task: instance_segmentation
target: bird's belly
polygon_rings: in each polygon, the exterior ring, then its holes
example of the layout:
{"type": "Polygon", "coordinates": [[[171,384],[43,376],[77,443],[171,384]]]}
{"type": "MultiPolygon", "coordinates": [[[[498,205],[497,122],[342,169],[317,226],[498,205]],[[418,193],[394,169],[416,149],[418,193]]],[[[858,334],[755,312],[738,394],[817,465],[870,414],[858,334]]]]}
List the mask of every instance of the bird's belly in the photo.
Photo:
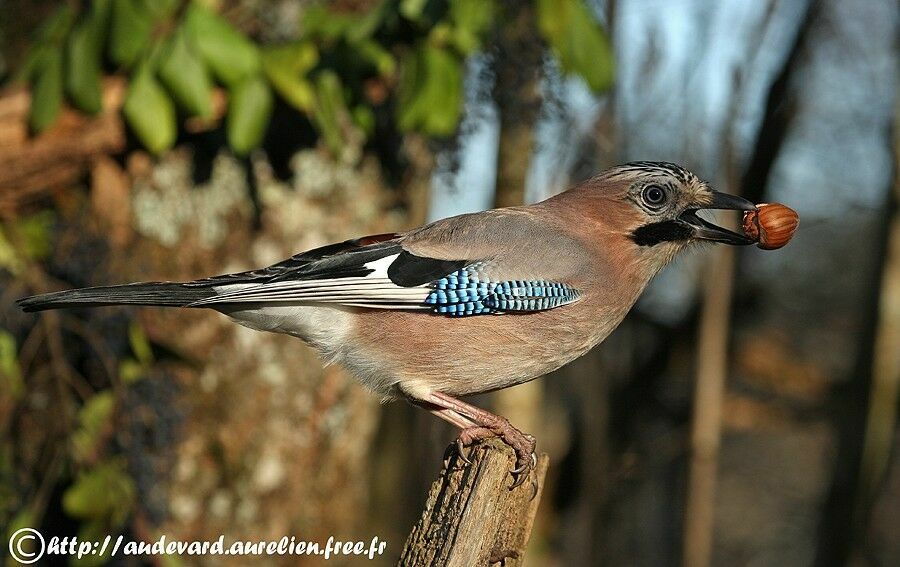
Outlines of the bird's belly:
{"type": "Polygon", "coordinates": [[[391,397],[396,379],[392,368],[381,363],[379,359],[370,357],[360,351],[350,335],[354,314],[361,310],[335,305],[310,304],[306,305],[275,306],[245,305],[218,309],[239,324],[256,330],[287,334],[301,339],[316,349],[327,363],[339,363],[352,373],[364,386],[386,398],[391,397]]]}
{"type": "Polygon", "coordinates": [[[627,309],[611,313],[599,320],[585,315],[596,311],[565,306],[543,312],[475,316],[454,318],[423,311],[372,310],[323,305],[262,306],[243,305],[220,310],[240,324],[257,330],[284,333],[298,337],[316,348],[328,362],[340,363],[359,379],[364,386],[387,399],[401,395],[423,398],[435,390],[457,396],[480,393],[510,387],[542,376],[581,356],[602,340],[619,324],[627,309]]]}
{"type": "Polygon", "coordinates": [[[338,355],[338,351],[346,342],[351,323],[351,310],[337,306],[313,305],[260,306],[239,304],[218,309],[239,324],[257,330],[288,334],[302,339],[319,350],[329,362],[338,355]]]}
{"type": "Polygon", "coordinates": [[[420,312],[361,312],[354,315],[351,341],[355,346],[350,358],[358,360],[373,373],[381,377],[379,386],[392,385],[395,394],[402,393],[420,398],[435,390],[456,396],[479,393],[508,387],[531,380],[554,370],[582,355],[606,337],[621,320],[625,312],[601,321],[583,319],[561,307],[544,312],[452,318],[420,312]]]}

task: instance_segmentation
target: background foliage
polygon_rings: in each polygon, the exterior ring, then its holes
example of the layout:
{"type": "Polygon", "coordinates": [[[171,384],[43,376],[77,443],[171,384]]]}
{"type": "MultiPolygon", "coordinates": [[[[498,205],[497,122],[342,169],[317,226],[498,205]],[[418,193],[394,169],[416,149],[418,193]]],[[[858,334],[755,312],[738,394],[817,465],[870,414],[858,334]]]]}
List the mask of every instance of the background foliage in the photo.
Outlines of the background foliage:
{"type": "MultiPolygon", "coordinates": [[[[322,4],[304,11],[299,38],[290,42],[259,46],[201,1],[96,0],[79,5],[79,11],[66,3],[42,25],[20,75],[34,90],[29,122],[36,133],[46,129],[57,117],[64,98],[87,114],[101,111],[101,79],[105,70],[127,75],[131,81],[123,111],[128,124],[144,146],[157,155],[175,145],[180,118],[212,119],[214,87],[227,90],[227,141],[236,154],[245,155],[261,144],[272,115],[272,92],[309,119],[335,155],[340,152],[348,137],[365,139],[375,134],[375,107],[392,107],[397,128],[439,137],[451,136],[457,128],[463,102],[463,59],[480,48],[499,12],[494,0],[382,0],[360,13],[335,11],[322,4]]],[[[537,0],[537,27],[566,72],[580,74],[595,91],[608,88],[612,79],[611,51],[605,36],[580,0],[537,0]]]]}
{"type": "MultiPolygon", "coordinates": [[[[278,121],[288,121],[313,135],[300,144],[325,148],[335,160],[357,162],[360,150],[380,138],[416,134],[447,140],[456,134],[464,105],[465,60],[490,42],[505,9],[493,0],[379,0],[360,7],[327,2],[304,5],[297,33],[287,40],[263,42],[233,25],[217,3],[189,0],[97,0],[62,3],[47,15],[29,40],[24,60],[11,77],[11,85],[25,84],[31,92],[28,122],[33,137],[53,130],[67,105],[90,117],[104,114],[104,87],[111,78],[127,79],[121,113],[132,137],[129,152],[141,147],[160,157],[199,130],[220,131],[233,154],[243,157],[264,145],[268,133],[278,144],[278,121]]],[[[105,380],[79,376],[82,370],[58,359],[54,374],[73,385],[75,396],[61,398],[62,431],[47,444],[51,464],[40,464],[45,456],[15,454],[29,436],[9,438],[4,444],[4,488],[23,490],[0,513],[0,522],[10,534],[20,527],[45,524],[57,504],[65,517],[76,523],[79,539],[101,539],[104,534],[144,530],[133,518],[148,515],[146,476],[135,462],[153,462],[121,427],[127,413],[135,411],[133,396],[147,380],[159,380],[159,362],[141,324],[112,323],[128,333],[105,380]],[[28,469],[45,471],[38,485],[17,475],[28,469]]],[[[597,92],[609,87],[612,77],[612,53],[605,34],[580,0],[535,1],[536,18],[530,33],[548,43],[565,71],[582,76],[597,92]]],[[[25,278],[41,262],[55,263],[53,247],[64,221],[50,208],[7,217],[0,233],[0,262],[14,277],[25,278]]],[[[27,391],[19,362],[20,341],[36,340],[32,334],[4,331],[0,338],[6,426],[27,424],[29,415],[20,415],[27,391]]],[[[51,360],[71,348],[66,314],[61,327],[55,315],[48,327],[51,360]]],[[[70,562],[84,565],[103,564],[107,558],[87,557],[70,562]]],[[[170,434],[156,416],[153,436],[170,434]]],[[[105,349],[87,337],[86,348],[105,349]]]]}
{"type": "Polygon", "coordinates": [[[791,245],[775,253],[741,249],[728,270],[710,249],[682,259],[660,275],[619,329],[598,349],[549,377],[478,400],[534,434],[552,462],[528,564],[894,565],[900,562],[897,404],[900,273],[896,170],[897,7],[889,0],[669,0],[655,3],[635,0],[296,0],[110,1],[8,0],[0,25],[0,309],[0,532],[31,525],[57,535],[120,533],[130,539],[277,539],[286,534],[313,540],[386,538],[391,563],[417,515],[453,432],[416,408],[379,402],[295,339],[244,330],[212,314],[193,311],[111,308],[23,315],[12,302],[35,292],[148,279],[181,280],[268,265],[301,250],[365,234],[403,230],[449,214],[539,200],[614,163],[636,159],[677,160],[720,188],[759,201],[784,201],[801,212],[801,228],[791,245]],[[720,361],[721,396],[710,404],[696,402],[698,361],[720,361]],[[695,491],[697,462],[712,463],[712,491],[695,491]],[[712,512],[713,522],[697,530],[697,500],[712,512]],[[732,301],[711,301],[712,288],[733,290],[732,301]],[[697,436],[696,415],[719,415],[697,436]],[[697,437],[714,440],[712,450],[698,450],[697,437]]]}

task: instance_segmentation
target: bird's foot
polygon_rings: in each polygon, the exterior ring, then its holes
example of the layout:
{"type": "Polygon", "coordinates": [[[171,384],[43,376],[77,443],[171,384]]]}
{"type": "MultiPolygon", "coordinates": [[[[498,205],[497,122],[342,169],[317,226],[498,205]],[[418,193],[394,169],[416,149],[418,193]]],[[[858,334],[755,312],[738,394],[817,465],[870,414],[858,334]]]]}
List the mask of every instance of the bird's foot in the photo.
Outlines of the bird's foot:
{"type": "Polygon", "coordinates": [[[486,427],[478,426],[473,426],[461,430],[456,440],[456,447],[461,460],[467,465],[472,464],[466,453],[465,448],[480,441],[498,436],[492,430],[486,427]]]}
{"type": "Polygon", "coordinates": [[[537,463],[537,458],[535,452],[536,440],[532,435],[524,433],[513,426],[504,418],[497,416],[497,419],[486,425],[465,428],[460,433],[457,439],[457,446],[462,460],[468,464],[469,460],[463,451],[464,447],[486,439],[497,437],[514,450],[517,458],[515,467],[510,471],[514,478],[514,482],[510,488],[516,488],[523,483],[537,463]]]}
{"type": "MultiPolygon", "coordinates": [[[[413,398],[413,402],[424,406],[431,412],[461,429],[456,445],[461,460],[467,464],[471,463],[464,451],[465,446],[488,438],[497,437],[514,450],[516,457],[516,466],[511,470],[514,480],[511,489],[521,485],[537,465],[537,458],[535,452],[536,441],[534,437],[517,429],[505,418],[464,402],[441,392],[432,392],[426,399],[413,398]]],[[[535,496],[537,492],[536,481],[532,479],[535,496]]]]}

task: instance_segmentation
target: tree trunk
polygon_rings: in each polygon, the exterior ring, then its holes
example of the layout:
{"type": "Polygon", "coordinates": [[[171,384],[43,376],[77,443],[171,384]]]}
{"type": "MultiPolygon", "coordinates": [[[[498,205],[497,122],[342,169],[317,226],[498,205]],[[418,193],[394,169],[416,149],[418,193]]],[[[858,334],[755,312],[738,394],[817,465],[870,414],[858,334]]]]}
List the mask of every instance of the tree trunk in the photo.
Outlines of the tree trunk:
{"type": "Polygon", "coordinates": [[[499,564],[507,567],[524,565],[526,548],[539,504],[548,463],[546,454],[539,457],[537,466],[523,484],[513,489],[508,488],[512,481],[510,471],[517,461],[514,452],[500,441],[493,439],[472,448],[468,457],[472,463],[465,464],[452,446],[448,449],[452,453],[431,489],[421,518],[409,535],[399,562],[404,567],[446,566],[453,567],[475,567],[499,564]]]}

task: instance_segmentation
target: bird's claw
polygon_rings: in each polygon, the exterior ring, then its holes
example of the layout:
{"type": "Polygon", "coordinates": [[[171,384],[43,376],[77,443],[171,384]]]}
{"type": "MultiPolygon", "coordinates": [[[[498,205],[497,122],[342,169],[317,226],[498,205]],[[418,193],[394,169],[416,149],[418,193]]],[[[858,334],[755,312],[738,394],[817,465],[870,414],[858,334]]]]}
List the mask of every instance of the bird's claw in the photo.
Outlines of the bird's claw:
{"type": "Polygon", "coordinates": [[[510,486],[510,490],[512,490],[523,484],[525,479],[527,478],[527,474],[518,474],[517,476],[516,474],[514,481],[510,486]]]}
{"type": "MultiPolygon", "coordinates": [[[[517,455],[516,466],[510,472],[515,477],[510,489],[514,489],[523,484],[526,479],[530,477],[530,473],[537,465],[537,457],[535,451],[536,441],[534,437],[530,435],[522,433],[510,426],[510,427],[517,435],[507,432],[506,436],[501,435],[502,439],[513,448],[517,455]]],[[[531,483],[535,484],[534,479],[531,483]]]]}
{"type": "Polygon", "coordinates": [[[530,455],[530,462],[519,463],[520,459],[516,461],[519,466],[510,470],[511,474],[518,474],[526,470],[531,470],[537,466],[537,457],[533,451],[530,455]]]}
{"type": "Polygon", "coordinates": [[[456,438],[456,445],[458,457],[463,463],[467,465],[471,465],[471,461],[468,457],[465,452],[465,446],[461,438],[456,438]]]}
{"type": "Polygon", "coordinates": [[[532,490],[532,494],[529,500],[533,500],[537,496],[538,492],[538,484],[536,479],[530,475],[530,470],[526,473],[517,475],[513,483],[510,487],[510,490],[514,489],[523,484],[526,478],[530,478],[530,482],[532,490]]]}
{"type": "Polygon", "coordinates": [[[483,426],[476,426],[463,429],[456,440],[456,445],[461,460],[467,464],[471,464],[464,452],[464,447],[478,441],[498,436],[504,443],[512,448],[516,455],[516,466],[510,471],[515,480],[509,489],[513,489],[521,485],[530,476],[530,472],[537,466],[537,457],[535,452],[536,440],[532,435],[523,433],[510,424],[507,420],[503,420],[483,426]]]}
{"type": "MultiPolygon", "coordinates": [[[[531,452],[530,458],[526,457],[526,459],[523,463],[521,458],[516,461],[518,466],[510,470],[510,472],[515,478],[513,483],[510,487],[510,489],[516,488],[524,483],[525,479],[530,477],[530,472],[537,466],[537,458],[535,454],[531,452]]],[[[532,499],[536,495],[537,487],[536,480],[532,479],[532,485],[534,492],[532,499]]]]}
{"type": "Polygon", "coordinates": [[[465,448],[479,441],[497,436],[493,431],[485,427],[477,426],[463,429],[460,433],[455,442],[456,447],[459,458],[465,465],[470,465],[471,461],[466,454],[465,448]]]}

